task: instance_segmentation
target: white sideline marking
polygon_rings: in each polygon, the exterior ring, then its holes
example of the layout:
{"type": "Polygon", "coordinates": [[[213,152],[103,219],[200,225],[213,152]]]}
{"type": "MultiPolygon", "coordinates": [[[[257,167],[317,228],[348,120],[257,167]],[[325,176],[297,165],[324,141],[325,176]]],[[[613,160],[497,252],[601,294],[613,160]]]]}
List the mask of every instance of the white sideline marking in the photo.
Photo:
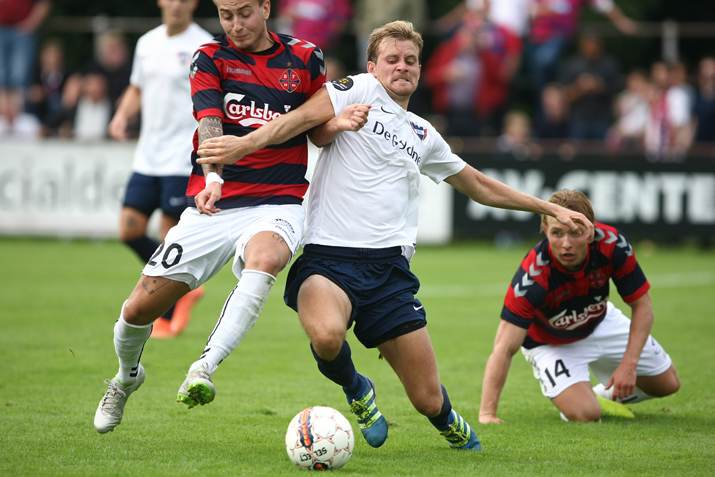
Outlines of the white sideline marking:
{"type": "MultiPolygon", "coordinates": [[[[457,285],[425,285],[421,287],[417,297],[425,298],[437,297],[462,297],[469,296],[482,297],[505,296],[509,283],[494,283],[492,284],[486,284],[469,286],[461,284],[457,285]]],[[[674,288],[708,286],[715,284],[715,272],[707,272],[674,273],[668,274],[651,275],[647,277],[653,288],[674,288]]]]}

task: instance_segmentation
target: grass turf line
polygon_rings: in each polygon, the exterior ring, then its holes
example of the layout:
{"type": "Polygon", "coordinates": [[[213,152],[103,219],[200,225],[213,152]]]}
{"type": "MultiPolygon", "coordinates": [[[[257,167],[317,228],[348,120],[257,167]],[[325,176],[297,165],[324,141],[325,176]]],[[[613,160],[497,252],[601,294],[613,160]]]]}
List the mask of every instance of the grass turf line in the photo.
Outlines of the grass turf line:
{"type": "MultiPolygon", "coordinates": [[[[182,337],[172,340],[149,340],[142,359],[148,381],[129,399],[123,423],[112,433],[99,436],[91,426],[95,409],[106,388],[102,381],[116,373],[117,363],[112,344],[112,329],[123,301],[137,282],[142,265],[122,243],[106,242],[0,239],[3,273],[0,277],[0,360],[0,475],[199,475],[297,475],[285,453],[283,439],[289,421],[299,410],[312,405],[329,405],[346,414],[357,432],[355,456],[340,472],[345,475],[444,475],[449,472],[486,475],[710,475],[715,461],[715,365],[710,342],[715,333],[710,302],[715,286],[707,277],[715,268],[715,252],[690,249],[634,249],[647,276],[694,275],[696,284],[657,287],[655,278],[652,293],[656,318],[653,333],[675,361],[683,387],[675,396],[633,405],[636,420],[605,419],[601,424],[565,424],[554,407],[543,397],[527,363],[517,353],[501,399],[499,414],[506,422],[500,426],[478,424],[481,381],[499,319],[503,295],[426,294],[423,298],[442,378],[456,409],[473,425],[485,449],[480,453],[453,452],[424,418],[411,407],[396,376],[375,351],[365,350],[349,332],[357,368],[376,382],[380,410],[392,424],[386,445],[372,450],[361,437],[340,390],[318,372],[295,314],[281,302],[285,271],[281,275],[255,328],[214,375],[218,397],[210,405],[190,410],[173,401],[188,367],[202,350],[225,299],[236,282],[228,267],[207,284],[207,293],[182,337]]],[[[500,251],[482,243],[420,248],[411,265],[427,291],[474,286],[480,290],[505,289],[528,247],[500,251]]],[[[611,297],[616,305],[627,311],[612,285],[611,297]]]]}

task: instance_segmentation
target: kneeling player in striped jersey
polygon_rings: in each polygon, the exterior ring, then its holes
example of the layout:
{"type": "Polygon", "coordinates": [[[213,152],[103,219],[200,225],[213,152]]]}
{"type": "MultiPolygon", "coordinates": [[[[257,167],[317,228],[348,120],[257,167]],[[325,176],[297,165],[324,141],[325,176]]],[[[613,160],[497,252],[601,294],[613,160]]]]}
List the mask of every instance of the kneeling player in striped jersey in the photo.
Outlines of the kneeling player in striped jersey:
{"type": "MultiPolygon", "coordinates": [[[[632,404],[647,399],[673,394],[679,389],[680,381],[670,358],[650,333],[654,317],[648,282],[636,259],[632,247],[620,230],[595,221],[595,239],[591,244],[581,235],[574,233],[550,217],[542,216],[542,229],[547,237],[529,252],[514,276],[506,297],[493,351],[488,361],[483,382],[480,423],[502,423],[496,415],[499,397],[506,380],[512,357],[520,347],[541,385],[542,392],[560,410],[564,421],[598,421],[602,415],[633,416],[630,410],[617,402],[632,404]],[[633,309],[631,321],[609,301],[609,282],[611,278],[623,300],[633,309]],[[602,383],[591,389],[589,370],[602,383]]],[[[548,201],[582,213],[593,222],[594,214],[590,201],[580,191],[562,190],[552,195],[548,201]]]]}

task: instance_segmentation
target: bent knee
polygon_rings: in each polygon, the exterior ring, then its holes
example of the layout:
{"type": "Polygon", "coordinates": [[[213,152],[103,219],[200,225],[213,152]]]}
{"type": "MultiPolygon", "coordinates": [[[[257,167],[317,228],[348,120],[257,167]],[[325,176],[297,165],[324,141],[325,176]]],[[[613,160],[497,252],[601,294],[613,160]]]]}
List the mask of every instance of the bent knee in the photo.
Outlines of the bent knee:
{"type": "Polygon", "coordinates": [[[602,411],[600,407],[582,407],[584,408],[579,408],[562,412],[570,422],[595,422],[600,420],[602,415],[602,411]]]}
{"type": "Polygon", "coordinates": [[[319,356],[324,359],[334,359],[342,348],[344,340],[345,342],[344,330],[339,330],[321,329],[313,332],[309,337],[314,349],[319,356]]]}
{"type": "Polygon", "coordinates": [[[681,386],[681,382],[677,373],[673,367],[672,369],[672,373],[669,373],[665,382],[662,386],[661,390],[662,394],[660,397],[671,395],[675,393],[679,390],[681,386]]]}
{"type": "Polygon", "coordinates": [[[424,393],[410,398],[413,405],[419,413],[428,417],[435,417],[441,413],[443,405],[443,398],[440,389],[440,393],[424,393]]]}
{"type": "Polygon", "coordinates": [[[677,392],[680,388],[681,382],[673,365],[669,370],[658,376],[647,378],[646,382],[637,383],[640,389],[649,395],[658,398],[668,396],[677,392]]]}
{"type": "Polygon", "coordinates": [[[268,253],[255,254],[246,264],[246,269],[256,270],[273,275],[274,277],[287,265],[287,258],[281,254],[268,252],[268,253]]]}
{"type": "Polygon", "coordinates": [[[133,325],[140,325],[142,321],[143,315],[141,311],[141,307],[135,301],[130,298],[124,304],[122,310],[122,317],[124,320],[126,322],[133,325]]]}

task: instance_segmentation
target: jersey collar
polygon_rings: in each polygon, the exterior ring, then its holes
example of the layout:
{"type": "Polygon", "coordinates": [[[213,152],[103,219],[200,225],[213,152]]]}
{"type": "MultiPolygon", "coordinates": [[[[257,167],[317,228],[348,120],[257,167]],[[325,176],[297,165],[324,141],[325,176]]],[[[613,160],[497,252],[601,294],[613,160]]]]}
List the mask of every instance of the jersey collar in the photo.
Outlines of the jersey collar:
{"type": "Polygon", "coordinates": [[[254,56],[259,56],[266,57],[273,56],[281,52],[283,48],[283,45],[279,38],[274,32],[268,31],[274,41],[273,45],[267,49],[259,52],[248,52],[237,48],[228,35],[225,35],[226,38],[231,47],[236,50],[243,54],[254,56]]]}
{"type": "Polygon", "coordinates": [[[587,254],[585,259],[581,268],[575,271],[571,271],[564,268],[558,261],[553,254],[550,243],[549,243],[547,238],[548,248],[548,252],[551,260],[555,267],[560,271],[566,274],[572,275],[578,278],[585,275],[585,270],[590,258],[591,244],[588,245],[587,254]]]}

